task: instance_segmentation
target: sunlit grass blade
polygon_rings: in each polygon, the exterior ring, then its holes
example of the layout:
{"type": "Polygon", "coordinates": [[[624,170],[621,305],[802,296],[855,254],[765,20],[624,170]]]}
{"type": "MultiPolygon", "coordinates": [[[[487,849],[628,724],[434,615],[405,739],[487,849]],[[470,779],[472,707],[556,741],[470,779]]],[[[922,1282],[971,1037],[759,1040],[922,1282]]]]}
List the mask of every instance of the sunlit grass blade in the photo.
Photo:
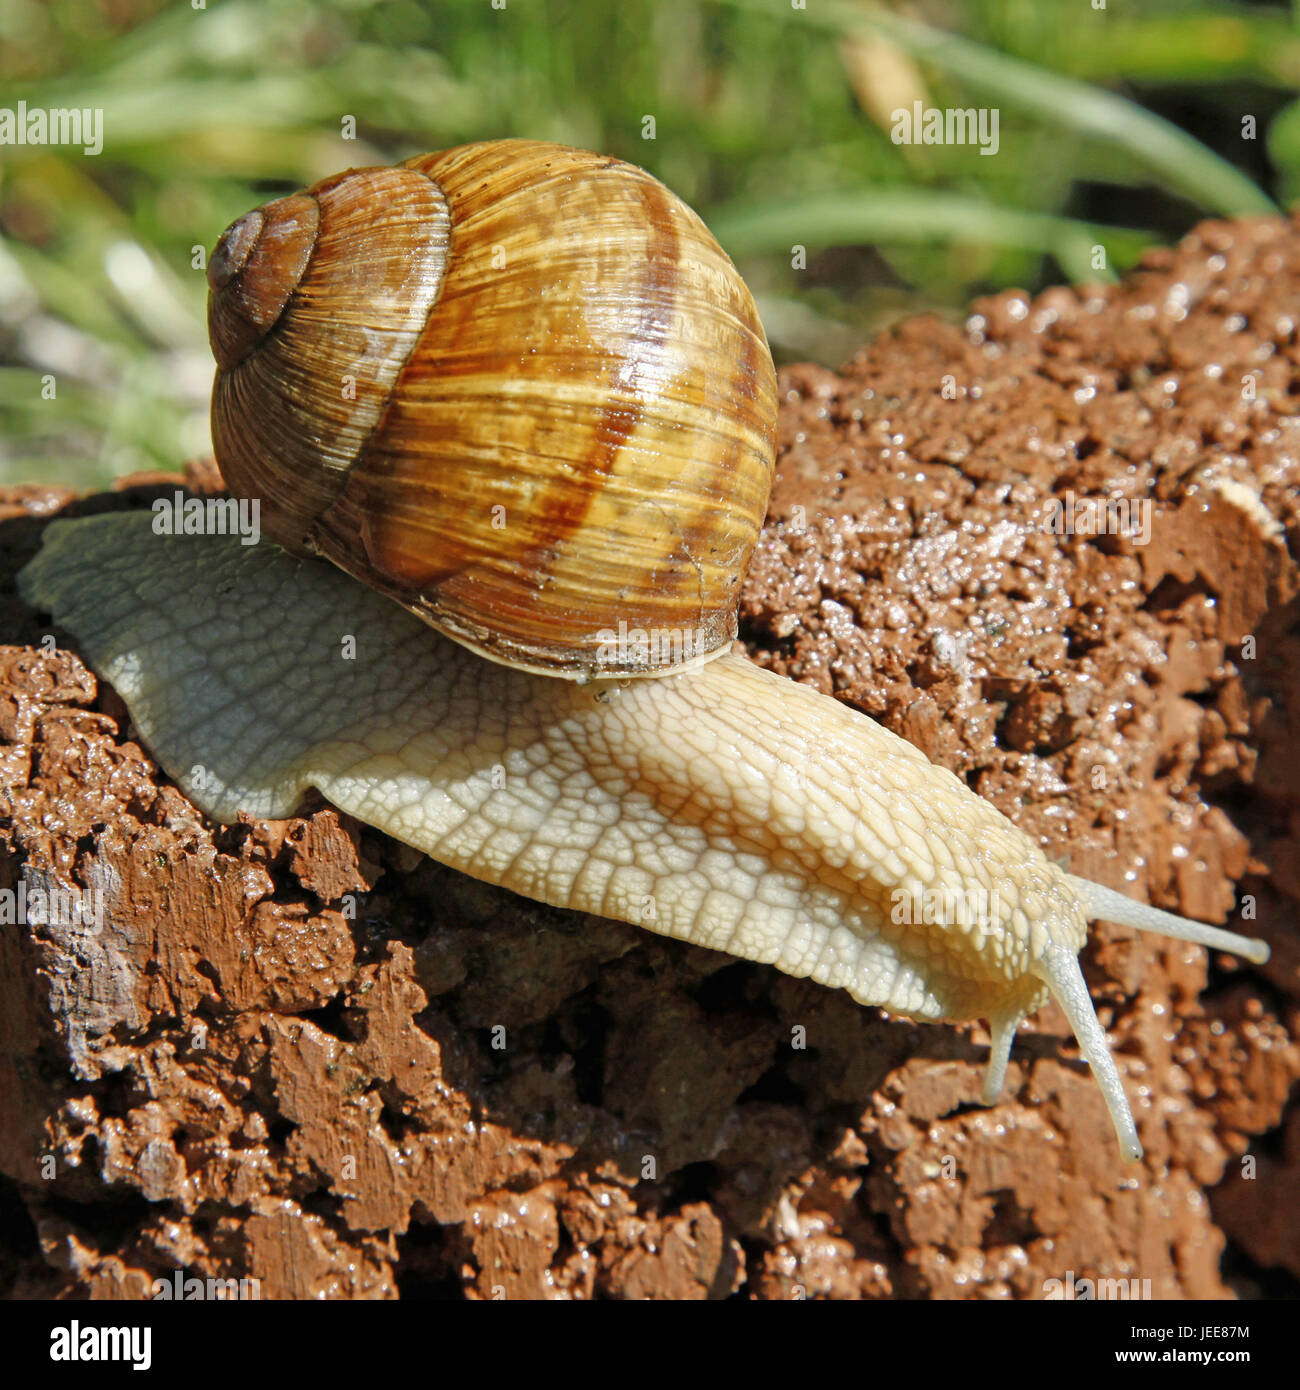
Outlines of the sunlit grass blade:
{"type": "Polygon", "coordinates": [[[730,4],[784,18],[790,22],[814,24],[840,34],[873,33],[883,35],[920,60],[948,74],[961,88],[993,98],[997,107],[1008,107],[1047,123],[1121,148],[1168,188],[1215,212],[1230,215],[1277,213],[1277,207],[1245,174],[1164,119],[1113,93],[1007,55],[978,42],[888,12],[875,6],[849,5],[840,0],[821,0],[808,10],[793,12],[778,0],[726,0],[730,4]]]}
{"type": "Polygon", "coordinates": [[[967,241],[1032,250],[1053,255],[1070,280],[1095,280],[1112,277],[1093,268],[1093,249],[1099,244],[1107,249],[1107,264],[1128,265],[1149,239],[1139,232],[1113,227],[1102,227],[1050,215],[990,205],[976,198],[954,193],[878,186],[858,192],[720,207],[711,216],[712,229],[732,257],[790,251],[791,246],[967,241]]]}

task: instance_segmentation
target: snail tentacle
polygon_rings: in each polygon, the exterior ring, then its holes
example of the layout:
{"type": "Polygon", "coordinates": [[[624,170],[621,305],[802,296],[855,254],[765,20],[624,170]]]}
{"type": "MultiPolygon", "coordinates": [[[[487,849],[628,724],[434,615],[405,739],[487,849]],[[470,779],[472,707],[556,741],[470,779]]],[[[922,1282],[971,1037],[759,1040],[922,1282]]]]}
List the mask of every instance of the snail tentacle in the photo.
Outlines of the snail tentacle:
{"type": "Polygon", "coordinates": [[[1066,1015],[1082,1053],[1091,1068],[1109,1111],[1122,1155],[1128,1161],[1138,1161],[1144,1153],[1119,1073],[1091,999],[1077,956],[1052,942],[1035,964],[1034,971],[1049,987],[1053,997],[1066,1015]]]}
{"type": "Polygon", "coordinates": [[[987,1061],[983,1091],[984,1104],[991,1106],[997,1102],[1003,1092],[1010,1055],[1017,1031],[1029,1010],[1013,1009],[989,1017],[991,1043],[987,1061]]]}
{"type": "Polygon", "coordinates": [[[1071,874],[1070,881],[1085,904],[1089,917],[1184,940],[1209,948],[1232,952],[1256,964],[1266,963],[1270,954],[1268,945],[1261,941],[1177,915],[1127,897],[1112,888],[1071,874]]]}

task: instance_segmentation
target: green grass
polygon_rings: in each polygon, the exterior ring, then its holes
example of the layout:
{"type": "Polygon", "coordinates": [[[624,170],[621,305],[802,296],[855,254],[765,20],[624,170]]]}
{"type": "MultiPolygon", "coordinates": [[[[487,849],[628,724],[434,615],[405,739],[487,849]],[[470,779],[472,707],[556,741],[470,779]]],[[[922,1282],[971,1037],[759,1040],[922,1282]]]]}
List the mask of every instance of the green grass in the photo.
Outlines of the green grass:
{"type": "Polygon", "coordinates": [[[201,252],[247,207],[349,165],[385,161],[474,139],[520,134],[602,149],[645,165],[700,210],[753,286],[779,359],[839,360],[883,324],[922,307],[956,315],[969,297],[1005,286],[1093,278],[1097,245],[1111,275],[1204,216],[1263,212],[1300,190],[1300,25],[1290,6],[1131,0],[1103,11],[1055,0],[923,0],[900,9],[846,0],[649,0],[506,0],[503,11],[487,0],[211,0],[203,11],[177,0],[9,0],[0,13],[0,106],[103,108],[105,149],[94,158],[66,148],[0,146],[0,482],[50,478],[94,486],[135,468],[172,467],[207,448],[207,358],[201,252]],[[963,146],[898,146],[889,139],[890,108],[918,98],[928,106],[997,107],[1001,145],[995,158],[963,146]]]}

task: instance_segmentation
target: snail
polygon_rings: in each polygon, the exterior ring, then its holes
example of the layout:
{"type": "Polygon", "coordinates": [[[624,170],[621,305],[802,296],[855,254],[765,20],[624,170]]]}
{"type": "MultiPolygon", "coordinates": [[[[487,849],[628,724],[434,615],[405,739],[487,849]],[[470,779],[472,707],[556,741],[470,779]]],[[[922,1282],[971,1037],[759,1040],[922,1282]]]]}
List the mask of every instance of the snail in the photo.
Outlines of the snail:
{"type": "Polygon", "coordinates": [[[1264,943],[1158,910],[1064,871],[1006,817],[904,740],[830,698],[758,667],[732,646],[740,581],[764,519],[775,458],[776,379],[756,308],[738,273],[696,215],[648,173],[617,160],[540,142],[499,140],[340,175],[244,215],[225,232],[209,264],[214,449],[232,495],[259,503],[269,546],[222,534],[161,534],[149,512],[55,522],[19,580],[25,596],[73,633],[90,663],[116,687],[160,763],[213,818],[291,815],[310,786],[352,815],[464,872],[550,904],[620,919],[849,991],[855,1000],[919,1020],[989,1020],[985,1101],[999,1096],[1017,1024],[1052,996],[1060,1003],[1103,1092],[1124,1157],[1141,1157],[1137,1128],[1077,960],[1093,916],[1266,961],[1264,943]]]}

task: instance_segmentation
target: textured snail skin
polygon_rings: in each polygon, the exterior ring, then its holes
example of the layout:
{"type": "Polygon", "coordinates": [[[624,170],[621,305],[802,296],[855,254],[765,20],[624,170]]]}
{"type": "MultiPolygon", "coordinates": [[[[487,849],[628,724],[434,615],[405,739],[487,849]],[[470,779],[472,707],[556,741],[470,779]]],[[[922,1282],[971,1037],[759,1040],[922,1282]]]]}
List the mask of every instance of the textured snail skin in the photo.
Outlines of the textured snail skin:
{"type": "Polygon", "coordinates": [[[239,813],[285,818],[313,786],[343,810],[463,872],[551,904],[601,914],[845,989],[857,1000],[921,1020],[988,1018],[993,1032],[985,1099],[998,1096],[1017,1022],[1052,995],[1062,1004],[1105,1095],[1125,1157],[1141,1156],[1136,1128],[1077,961],[1090,911],[1265,959],[1263,944],[1153,910],[1066,874],[1004,816],[903,740],[836,702],[729,653],[682,675],[577,684],[486,662],[332,567],[225,536],[160,536],[144,513],[51,523],[42,550],[19,577],[22,593],[74,634],[88,661],[117,688],[154,755],[203,810],[226,822],[239,813]],[[990,916],[979,925],[894,922],[895,891],[916,902],[927,892],[986,896],[990,916]],[[344,659],[346,638],[355,638],[356,659],[344,659]]]}

